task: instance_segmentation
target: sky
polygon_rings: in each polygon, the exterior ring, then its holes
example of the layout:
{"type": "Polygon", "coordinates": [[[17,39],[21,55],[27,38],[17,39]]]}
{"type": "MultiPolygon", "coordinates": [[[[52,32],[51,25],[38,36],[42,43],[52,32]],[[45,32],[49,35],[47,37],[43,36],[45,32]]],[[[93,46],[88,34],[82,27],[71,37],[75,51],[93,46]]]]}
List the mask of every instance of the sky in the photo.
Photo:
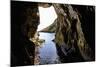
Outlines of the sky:
{"type": "Polygon", "coordinates": [[[57,17],[57,15],[55,11],[53,6],[47,8],[39,7],[40,19],[40,23],[38,27],[37,31],[39,31],[47,27],[52,24],[57,17]]]}

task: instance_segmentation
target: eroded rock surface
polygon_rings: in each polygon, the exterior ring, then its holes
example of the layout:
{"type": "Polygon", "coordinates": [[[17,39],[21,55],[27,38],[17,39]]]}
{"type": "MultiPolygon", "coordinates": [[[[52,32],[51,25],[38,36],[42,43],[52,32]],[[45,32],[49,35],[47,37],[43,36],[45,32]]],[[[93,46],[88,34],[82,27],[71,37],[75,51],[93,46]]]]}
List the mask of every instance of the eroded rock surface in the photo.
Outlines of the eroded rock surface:
{"type": "Polygon", "coordinates": [[[34,64],[35,50],[35,44],[31,41],[29,39],[34,37],[34,35],[36,32],[37,28],[39,24],[39,17],[38,6],[42,6],[45,8],[51,5],[54,7],[58,17],[55,21],[55,27],[53,31],[54,32],[55,30],[55,40],[57,48],[57,51],[59,55],[61,58],[62,62],[69,62],[86,61],[91,61],[95,60],[95,7],[91,6],[92,7],[84,6],[77,6],[73,5],[57,4],[56,3],[52,4],[45,4],[47,5],[40,4],[38,5],[38,3],[18,2],[14,1],[16,2],[11,2],[11,41],[11,58],[12,56],[11,63],[13,65],[29,65],[34,64]],[[64,60],[66,61],[63,61],[64,60]]]}
{"type": "MultiPolygon", "coordinates": [[[[61,49],[60,51],[63,52],[62,55],[65,56],[66,60],[67,63],[67,61],[70,62],[85,61],[89,61],[94,60],[95,53],[94,49],[95,49],[94,45],[95,45],[94,41],[95,42],[94,38],[95,40],[95,34],[94,36],[95,29],[94,31],[95,26],[92,24],[95,24],[95,19],[94,8],[92,5],[91,7],[85,6],[79,6],[79,7],[77,6],[73,7],[74,5],[73,6],[69,5],[59,4],[53,4],[53,5],[58,16],[57,20],[56,18],[57,22],[56,35],[55,35],[56,37],[55,38],[57,45],[59,48],[58,50],[61,49]],[[88,25],[90,27],[87,27],[87,23],[88,25]],[[93,29],[92,30],[92,31],[89,30],[93,29]],[[82,7],[82,11],[81,9],[82,7]],[[92,18],[92,22],[91,20],[92,18]],[[90,39],[91,38],[93,39],[90,39]]],[[[59,53],[59,51],[57,52],[59,53]]]]}

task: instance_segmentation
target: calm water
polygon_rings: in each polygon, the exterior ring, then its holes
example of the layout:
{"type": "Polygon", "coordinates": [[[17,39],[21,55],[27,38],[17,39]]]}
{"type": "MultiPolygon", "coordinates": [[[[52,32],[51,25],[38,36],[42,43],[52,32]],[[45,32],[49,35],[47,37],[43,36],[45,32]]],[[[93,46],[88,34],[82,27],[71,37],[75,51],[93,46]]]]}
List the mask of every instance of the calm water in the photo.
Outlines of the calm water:
{"type": "Polygon", "coordinates": [[[39,38],[42,39],[46,40],[45,41],[42,45],[42,46],[43,47],[39,48],[40,60],[40,64],[55,64],[60,63],[59,58],[58,54],[57,56],[56,46],[54,42],[52,41],[55,37],[54,38],[55,34],[56,33],[47,33],[41,32],[38,34],[40,34],[39,38]]]}

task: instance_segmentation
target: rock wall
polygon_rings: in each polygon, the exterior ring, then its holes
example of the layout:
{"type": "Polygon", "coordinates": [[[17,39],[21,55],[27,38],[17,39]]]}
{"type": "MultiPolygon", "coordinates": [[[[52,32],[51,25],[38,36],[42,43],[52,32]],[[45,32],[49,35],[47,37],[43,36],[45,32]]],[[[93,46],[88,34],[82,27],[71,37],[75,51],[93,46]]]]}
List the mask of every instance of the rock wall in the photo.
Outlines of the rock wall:
{"type": "Polygon", "coordinates": [[[53,4],[53,5],[58,16],[57,20],[56,18],[57,22],[57,25],[55,38],[57,45],[58,49],[58,53],[61,57],[62,54],[62,60],[63,58],[67,60],[64,62],[71,62],[84,61],[88,61],[95,60],[95,32],[94,28],[95,30],[95,25],[92,24],[95,24],[95,13],[94,8],[92,5],[91,7],[87,6],[74,6],[62,4],[53,4]],[[66,57],[63,57],[64,56],[66,57]]]}
{"type": "MultiPolygon", "coordinates": [[[[61,58],[62,62],[71,62],[84,61],[88,61],[95,60],[95,26],[95,7],[91,6],[77,6],[73,5],[57,4],[46,4],[44,5],[40,3],[39,6],[43,6],[45,8],[51,5],[53,5],[57,14],[58,17],[55,21],[56,25],[56,29],[55,34],[56,32],[55,39],[55,40],[57,48],[58,53],[61,58]]],[[[37,3],[27,2],[20,2],[12,1],[11,4],[11,62],[12,66],[19,65],[29,65],[34,64],[34,62],[35,44],[31,41],[29,39],[34,37],[34,35],[36,32],[37,28],[39,24],[39,20],[38,5],[37,3]]]]}
{"type": "Polygon", "coordinates": [[[37,29],[39,22],[38,8],[38,4],[36,3],[32,4],[34,3],[28,2],[23,2],[15,1],[11,1],[11,65],[14,66],[15,66],[31,65],[32,64],[33,66],[34,62],[34,58],[35,54],[34,56],[35,50],[35,45],[32,41],[28,40],[33,37],[34,37],[34,35],[37,29]]]}

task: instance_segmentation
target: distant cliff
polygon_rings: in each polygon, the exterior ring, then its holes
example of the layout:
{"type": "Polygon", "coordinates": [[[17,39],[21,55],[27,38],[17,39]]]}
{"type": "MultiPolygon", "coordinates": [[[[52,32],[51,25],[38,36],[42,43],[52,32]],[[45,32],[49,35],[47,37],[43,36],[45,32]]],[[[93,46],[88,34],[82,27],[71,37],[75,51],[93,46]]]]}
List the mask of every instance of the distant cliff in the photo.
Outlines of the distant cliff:
{"type": "Polygon", "coordinates": [[[56,31],[56,29],[57,23],[55,19],[54,23],[53,23],[49,26],[39,31],[43,32],[47,32],[51,33],[56,31]]]}

